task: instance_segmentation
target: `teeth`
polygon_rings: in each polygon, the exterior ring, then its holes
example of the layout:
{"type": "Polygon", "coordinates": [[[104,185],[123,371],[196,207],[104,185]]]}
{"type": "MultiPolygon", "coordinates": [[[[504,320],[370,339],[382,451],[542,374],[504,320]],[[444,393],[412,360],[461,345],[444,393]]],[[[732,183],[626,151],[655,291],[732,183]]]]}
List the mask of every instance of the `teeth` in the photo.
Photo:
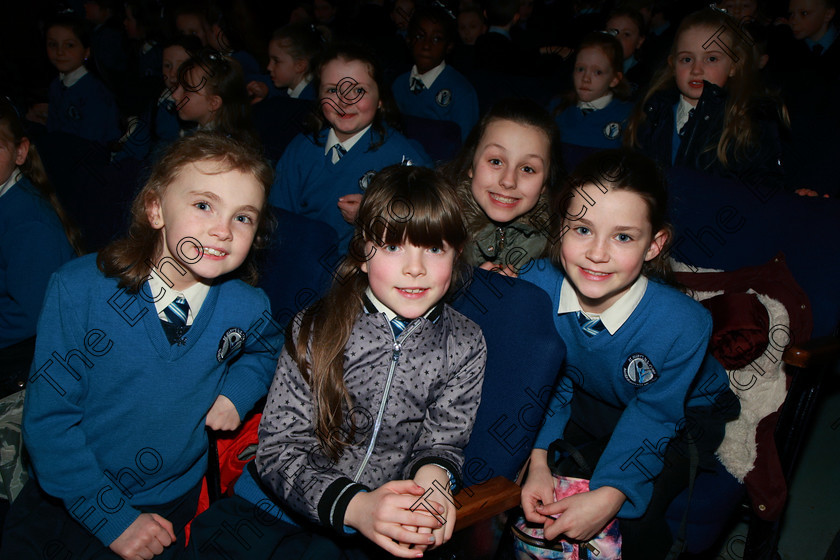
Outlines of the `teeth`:
{"type": "Polygon", "coordinates": [[[221,251],[206,247],[203,247],[202,249],[204,253],[210,254],[211,255],[220,257],[226,255],[226,253],[221,251]]]}
{"type": "Polygon", "coordinates": [[[519,199],[516,198],[508,197],[493,193],[494,194],[490,194],[491,198],[492,198],[498,201],[506,204],[510,204],[515,202],[519,199]]]}
{"type": "Polygon", "coordinates": [[[402,291],[413,294],[418,294],[424,292],[422,291],[426,291],[423,289],[417,288],[415,289],[402,289],[402,291]]]}
{"type": "Polygon", "coordinates": [[[609,274],[607,273],[599,272],[585,269],[585,272],[591,275],[600,276],[605,276],[609,274]]]}

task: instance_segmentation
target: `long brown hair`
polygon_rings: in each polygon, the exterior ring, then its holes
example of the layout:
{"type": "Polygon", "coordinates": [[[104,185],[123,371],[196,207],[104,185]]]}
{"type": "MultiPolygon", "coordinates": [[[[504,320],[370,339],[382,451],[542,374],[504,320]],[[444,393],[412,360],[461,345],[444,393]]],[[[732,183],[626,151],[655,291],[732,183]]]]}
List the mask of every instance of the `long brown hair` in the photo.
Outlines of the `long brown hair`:
{"type": "Polygon", "coordinates": [[[558,220],[554,220],[553,239],[560,239],[559,243],[552,243],[549,252],[551,260],[558,268],[562,268],[561,255],[562,236],[569,228],[567,221],[569,207],[572,199],[582,194],[584,185],[595,185],[605,193],[611,190],[624,190],[635,193],[645,201],[653,237],[660,231],[665,231],[666,239],[658,256],[643,264],[642,273],[646,276],[677,286],[668,258],[673,238],[673,226],[667,221],[668,191],[666,180],[661,170],[653,160],[639,153],[626,148],[600,151],[584,159],[570,175],[557,201],[558,220]]]}
{"type": "MultiPolygon", "coordinates": [[[[85,254],[80,232],[63,208],[49,179],[37,149],[34,145],[30,143],[26,160],[18,168],[35,188],[40,196],[50,204],[61,222],[67,240],[77,255],[85,254]]],[[[0,98],[0,139],[10,142],[17,148],[25,141],[30,141],[25,133],[21,119],[14,105],[5,98],[0,98]]]]}
{"type": "Polygon", "coordinates": [[[467,268],[460,263],[460,254],[467,240],[467,233],[462,220],[458,195],[452,184],[440,173],[424,167],[393,165],[378,172],[366,192],[360,207],[354,236],[350,243],[349,252],[337,269],[332,288],[323,299],[303,314],[297,340],[287,337],[285,346],[312,390],[315,413],[315,431],[324,453],[335,461],[353,441],[356,428],[351,414],[346,416],[349,429],[343,430],[346,412],[352,409],[352,398],[344,381],[345,348],[363,305],[363,295],[368,286],[368,276],[360,270],[367,257],[366,248],[370,242],[376,247],[407,242],[421,247],[442,246],[445,241],[458,253],[450,286],[450,293],[457,289],[467,268]]]}
{"type": "Polygon", "coordinates": [[[733,57],[735,69],[734,75],[727,80],[725,88],[728,92],[725,108],[723,130],[716,146],[707,146],[707,150],[715,149],[717,158],[726,167],[729,153],[737,159],[745,155],[748,149],[760,141],[758,127],[751,110],[756,106],[752,99],[760,90],[752,40],[747,32],[733,17],[722,11],[712,8],[706,8],[686,16],[677,30],[667,63],[654,78],[648,91],[631,116],[625,134],[625,146],[638,147],[638,132],[647,119],[645,108],[653,95],[660,91],[671,89],[675,83],[674,67],[679,37],[687,30],[698,27],[708,28],[713,33],[719,33],[719,40],[724,41],[730,52],[725,54],[733,57]]]}
{"type": "Polygon", "coordinates": [[[222,168],[217,172],[236,170],[253,175],[264,187],[265,195],[253,244],[243,264],[235,271],[230,274],[254,286],[258,279],[258,273],[255,252],[266,246],[273,221],[268,203],[269,191],[273,178],[273,171],[261,154],[252,146],[216,132],[197,132],[175,141],[154,168],[149,179],[134,201],[131,208],[131,222],[127,236],[110,244],[98,254],[97,265],[106,276],[119,278],[119,286],[133,293],[137,293],[151,271],[153,260],[161,251],[162,230],[153,228],[149,220],[147,209],[152,202],[161,199],[166,189],[178,176],[186,165],[202,161],[217,161],[222,168]]]}

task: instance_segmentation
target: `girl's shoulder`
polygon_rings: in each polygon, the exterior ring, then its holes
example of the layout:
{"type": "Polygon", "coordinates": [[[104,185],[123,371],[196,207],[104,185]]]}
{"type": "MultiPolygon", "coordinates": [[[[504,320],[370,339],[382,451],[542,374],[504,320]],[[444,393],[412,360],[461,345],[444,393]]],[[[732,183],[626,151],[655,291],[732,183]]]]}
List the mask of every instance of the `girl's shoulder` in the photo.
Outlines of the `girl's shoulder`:
{"type": "Polygon", "coordinates": [[[527,281],[540,287],[553,297],[555,293],[559,294],[560,287],[564,278],[563,271],[557,267],[547,258],[531,260],[527,265],[521,268],[519,272],[519,278],[527,281]]]}
{"type": "Polygon", "coordinates": [[[86,293],[95,293],[95,287],[104,284],[113,284],[115,288],[118,280],[107,278],[97,266],[97,253],[92,253],[72,259],[63,265],[55,272],[54,277],[69,288],[74,290],[77,285],[79,288],[79,294],[86,293]]]}
{"type": "Polygon", "coordinates": [[[670,326],[679,325],[680,330],[704,332],[711,330],[711,314],[704,306],[688,295],[674,287],[653,279],[649,279],[646,292],[641,302],[646,304],[643,308],[646,314],[652,314],[662,317],[670,326]]]}

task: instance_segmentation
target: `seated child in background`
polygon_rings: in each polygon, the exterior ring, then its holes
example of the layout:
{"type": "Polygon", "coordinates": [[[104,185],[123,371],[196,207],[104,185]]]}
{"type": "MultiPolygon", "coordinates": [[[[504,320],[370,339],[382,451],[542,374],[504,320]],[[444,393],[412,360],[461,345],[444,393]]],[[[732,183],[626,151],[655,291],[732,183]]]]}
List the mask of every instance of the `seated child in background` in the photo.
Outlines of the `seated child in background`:
{"type": "Polygon", "coordinates": [[[31,145],[15,108],[8,100],[0,98],[0,328],[0,398],[20,390],[28,376],[33,356],[36,325],[50,276],[63,264],[82,252],[79,233],[69,222],[55,195],[35,146],[31,145]]]}
{"type": "Polygon", "coordinates": [[[691,470],[687,442],[695,444],[701,468],[716,468],[715,452],[722,439],[726,422],[738,415],[738,400],[730,390],[727,372],[707,351],[712,325],[711,315],[698,303],[666,283],[670,273],[666,257],[672,229],[666,221],[667,186],[654,161],[628,150],[605,150],[585,159],[573,173],[560,200],[559,243],[550,246],[551,262],[541,260],[522,272],[521,277],[543,288],[551,297],[550,313],[567,348],[566,370],[550,405],[551,412],[537,437],[521,499],[526,520],[544,525],[544,537],[550,540],[562,535],[569,539],[588,541],[617,515],[622,536],[622,557],[628,560],[661,560],[667,555],[673,538],[664,517],[670,503],[688,484],[691,470]],[[558,438],[578,448],[594,469],[588,491],[555,501],[553,478],[547,464],[547,447],[558,438]],[[653,452],[644,442],[656,442],[653,452]]]}
{"type": "Polygon", "coordinates": [[[411,71],[401,75],[394,82],[391,88],[400,111],[404,114],[438,120],[452,121],[460,126],[463,141],[479,118],[478,99],[474,88],[464,76],[443,60],[456,44],[456,22],[445,9],[436,6],[417,10],[409,25],[408,40],[415,63],[411,71]]]}
{"type": "Polygon", "coordinates": [[[238,62],[211,49],[202,49],[182,64],[179,70],[179,85],[171,95],[176,104],[179,118],[184,121],[196,123],[199,130],[213,130],[247,142],[258,143],[257,135],[253,127],[250,104],[241,69],[238,62]]]}
{"type": "Polygon", "coordinates": [[[337,44],[328,48],[315,71],[321,111],[313,116],[306,133],[299,134],[287,147],[277,165],[271,200],[272,205],[327,223],[339,234],[339,248],[346,248],[353,231],[353,224],[361,197],[375,172],[388,165],[402,162],[423,165],[430,163],[422,148],[415,145],[394,129],[397,113],[388,88],[382,82],[381,72],[375,54],[362,46],[337,44]]]}
{"type": "Polygon", "coordinates": [[[273,95],[284,95],[295,99],[313,100],[317,97],[312,80],[312,66],[323,45],[322,33],[309,24],[289,24],[275,31],[269,43],[268,50],[269,59],[268,68],[271,81],[276,89],[272,91],[263,80],[253,80],[246,84],[253,104],[273,95]]]}
{"type": "Polygon", "coordinates": [[[128,236],[109,245],[99,254],[79,258],[64,266],[51,278],[38,327],[35,359],[26,392],[22,436],[31,457],[32,476],[12,506],[5,523],[0,558],[40,558],[45,543],[58,542],[72,559],[103,558],[110,551],[125,559],[171,557],[183,538],[183,526],[193,517],[208,457],[206,429],[233,430],[266,392],[280,348],[280,334],[270,319],[269,298],[253,286],[257,278],[254,250],[265,244],[270,222],[266,193],[271,181],[271,169],[253,148],[215,133],[198,133],[176,141],[162,158],[132,206],[132,222],[128,236]]]}
{"type": "Polygon", "coordinates": [[[49,89],[49,107],[46,122],[47,130],[69,133],[105,145],[119,138],[120,132],[117,107],[113,95],[102,82],[87,71],[85,64],[90,55],[90,38],[84,21],[71,18],[59,18],[48,24],[46,30],[46,45],[48,58],[60,74],[51,83],[49,89]]]}
{"type": "Polygon", "coordinates": [[[520,99],[507,99],[498,103],[486,114],[472,131],[457,157],[443,168],[444,173],[457,184],[465,207],[464,216],[471,239],[465,250],[465,259],[471,265],[513,276],[531,260],[541,257],[547,244],[550,193],[563,177],[558,130],[550,115],[533,101],[520,99]]]}
{"type": "Polygon", "coordinates": [[[646,35],[644,19],[638,11],[630,8],[619,8],[611,12],[604,29],[616,33],[616,37],[623,47],[623,65],[621,69],[625,79],[631,86],[634,93],[640,89],[646,87],[650,80],[652,74],[652,70],[645,61],[639,59],[640,50],[645,41],[646,35]]]}
{"type": "Polygon", "coordinates": [[[561,99],[552,110],[565,143],[596,148],[617,148],[621,146],[623,130],[633,105],[628,101],[630,86],[623,77],[622,66],[622,46],[616,38],[607,32],[594,32],[585,36],[578,48],[573,71],[574,90],[561,99]]]}
{"type": "Polygon", "coordinates": [[[194,36],[179,35],[162,44],[162,61],[163,89],[155,102],[130,129],[129,136],[124,141],[120,152],[113,155],[115,161],[128,157],[143,159],[152,151],[159,151],[155,148],[158,144],[167,145],[179,137],[182,124],[178,118],[176,104],[173,94],[179,85],[178,76],[181,65],[201,50],[201,42],[194,36]]]}
{"type": "Polygon", "coordinates": [[[625,135],[625,144],[637,148],[663,166],[687,167],[721,177],[737,179],[745,183],[773,187],[781,186],[782,177],[779,132],[780,124],[787,125],[782,108],[764,96],[758,81],[753,49],[733,19],[724,12],[711,8],[706,8],[685,17],[677,31],[668,64],[652,83],[642,102],[631,115],[625,135]],[[731,57],[721,49],[718,43],[707,40],[719,31],[722,42],[735,54],[731,57]]]}
{"type": "Polygon", "coordinates": [[[261,420],[257,455],[237,483],[235,496],[217,502],[193,522],[188,557],[197,559],[338,558],[380,558],[382,551],[404,558],[416,558],[450,540],[457,512],[451,496],[461,486],[460,471],[480,399],[487,349],[479,326],[444,303],[446,296],[458,288],[467,271],[459,260],[467,240],[457,190],[436,171],[420,167],[394,165],[377,173],[362,201],[352,246],[337,271],[336,281],[325,298],[296,316],[282,353],[261,420]],[[224,526],[242,527],[248,533],[247,544],[224,526]],[[256,532],[246,530],[256,517],[269,524],[256,532]]]}

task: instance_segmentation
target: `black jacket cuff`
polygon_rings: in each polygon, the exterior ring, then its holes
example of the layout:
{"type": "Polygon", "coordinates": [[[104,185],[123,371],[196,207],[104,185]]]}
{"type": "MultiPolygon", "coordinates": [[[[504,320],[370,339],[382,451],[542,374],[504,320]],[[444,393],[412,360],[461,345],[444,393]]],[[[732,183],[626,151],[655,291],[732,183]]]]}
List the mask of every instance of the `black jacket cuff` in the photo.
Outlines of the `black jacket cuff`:
{"type": "Polygon", "coordinates": [[[339,533],[344,534],[344,518],[348,504],[355,495],[361,491],[369,491],[369,487],[353,482],[350,478],[343,477],[336,480],[327,487],[318,505],[318,514],[320,522],[325,526],[333,527],[339,533]]]}

